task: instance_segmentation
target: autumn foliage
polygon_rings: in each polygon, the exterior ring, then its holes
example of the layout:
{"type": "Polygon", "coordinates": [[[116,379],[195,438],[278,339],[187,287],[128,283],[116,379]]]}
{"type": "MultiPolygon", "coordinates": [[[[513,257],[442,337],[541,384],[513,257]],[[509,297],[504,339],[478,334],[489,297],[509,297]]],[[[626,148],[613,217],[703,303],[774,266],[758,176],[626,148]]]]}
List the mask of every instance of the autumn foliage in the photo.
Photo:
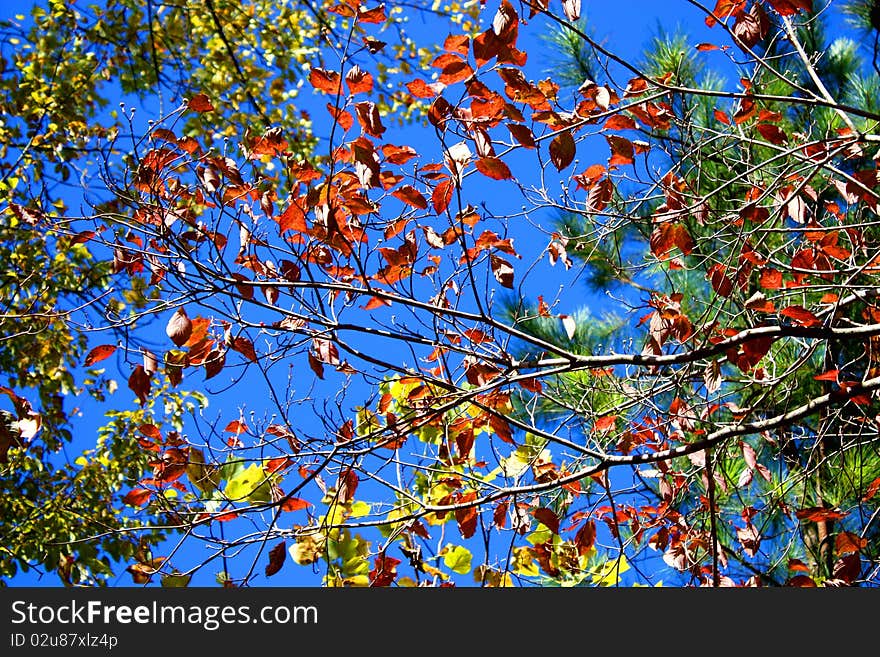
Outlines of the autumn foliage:
{"type": "MultiPolygon", "coordinates": [[[[721,1],[700,16],[716,40],[691,46],[688,56],[733,73],[731,82],[713,86],[622,58],[578,21],[581,3],[484,3],[470,31],[452,25],[419,70],[387,77],[375,59],[396,6],[347,1],[327,5],[344,40],[308,69],[319,145],[309,158],[294,149],[294,136],[273,125],[212,143],[209,126],[223,127],[225,106],[211,95],[195,94],[145,132],[105,183],[114,196],[65,229],[107,256],[116,282],[144,300],[132,313],[107,314],[107,326],[133,325],[125,340],[95,341],[81,363],[88,368],[119,365],[135,406],[147,408],[160,390],[197,387],[219,403],[172,426],[146,420],[133,426],[148,468],[120,497],[131,516],[148,511],[206,543],[236,556],[222,583],[247,585],[307,565],[328,586],[573,585],[843,586],[877,583],[880,474],[876,391],[880,386],[880,308],[876,108],[842,98],[806,48],[804,27],[819,19],[813,1],[721,1]],[[608,69],[572,89],[550,75],[536,80],[536,33],[548,25],[574,34],[608,69]],[[584,311],[584,278],[602,280],[591,312],[584,311]],[[423,119],[401,127],[394,113],[405,107],[423,119]],[[611,320],[595,311],[600,299],[613,298],[611,320]]],[[[204,563],[142,556],[129,565],[135,581],[199,570],[204,563]]],[[[23,224],[52,220],[18,203],[10,210],[23,224]]]]}

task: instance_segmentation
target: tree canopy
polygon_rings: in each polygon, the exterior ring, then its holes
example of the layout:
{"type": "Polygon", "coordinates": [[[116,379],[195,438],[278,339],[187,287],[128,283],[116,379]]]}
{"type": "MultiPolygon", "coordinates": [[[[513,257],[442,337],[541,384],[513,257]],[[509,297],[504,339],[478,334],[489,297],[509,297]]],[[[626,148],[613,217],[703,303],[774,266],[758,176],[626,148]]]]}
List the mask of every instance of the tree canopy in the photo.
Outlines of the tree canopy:
{"type": "Polygon", "coordinates": [[[325,586],[875,586],[880,562],[880,443],[877,402],[880,374],[878,106],[880,6],[874,1],[757,0],[667,3],[670,18],[687,12],[691,33],[664,24],[640,56],[594,29],[579,0],[492,3],[138,2],[36,2],[32,15],[3,23],[3,208],[0,363],[8,403],[1,428],[0,576],[13,579],[21,568],[53,569],[66,584],[103,584],[127,569],[132,581],[182,587],[206,573],[226,587],[280,582],[294,570],[325,586]],[[78,405],[108,418],[95,435],[77,435],[78,405]]]}

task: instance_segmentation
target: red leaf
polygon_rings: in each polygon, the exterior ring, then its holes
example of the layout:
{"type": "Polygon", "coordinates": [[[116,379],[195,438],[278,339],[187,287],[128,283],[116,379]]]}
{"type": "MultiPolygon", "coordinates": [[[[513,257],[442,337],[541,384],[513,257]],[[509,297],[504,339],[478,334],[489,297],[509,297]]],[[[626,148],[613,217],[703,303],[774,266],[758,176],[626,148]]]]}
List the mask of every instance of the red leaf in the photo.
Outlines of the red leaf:
{"type": "Polygon", "coordinates": [[[324,380],[323,365],[314,355],[310,350],[307,355],[308,355],[308,361],[309,365],[312,370],[320,379],[324,380]]]}
{"type": "Polygon", "coordinates": [[[716,264],[709,268],[708,273],[713,290],[720,296],[725,297],[729,297],[733,290],[733,283],[729,277],[725,275],[725,266],[720,264],[716,264]]]}
{"type": "Polygon", "coordinates": [[[388,587],[393,583],[397,576],[396,568],[401,563],[399,559],[386,556],[383,551],[377,556],[375,560],[373,569],[368,573],[369,579],[370,587],[388,587]]]}
{"type": "Polygon", "coordinates": [[[249,159],[254,159],[258,156],[267,155],[274,156],[288,149],[289,145],[288,141],[282,137],[280,131],[270,131],[257,139],[252,145],[249,159]]]}
{"type": "Polygon", "coordinates": [[[370,101],[366,101],[355,104],[355,108],[357,117],[363,131],[367,134],[376,138],[380,138],[386,129],[382,124],[380,115],[376,104],[370,101]]]}
{"type": "Polygon", "coordinates": [[[71,240],[71,244],[79,244],[87,242],[95,237],[96,233],[93,231],[88,230],[77,233],[71,240]]]}
{"type": "Polygon", "coordinates": [[[823,373],[813,376],[814,380],[821,381],[828,381],[837,382],[838,380],[839,370],[829,370],[823,373]]]}
{"type": "Polygon", "coordinates": [[[282,233],[288,230],[293,230],[297,232],[306,232],[308,229],[305,213],[296,201],[292,200],[281,215],[277,217],[279,225],[279,231],[282,233]]]}
{"type": "MultiPolygon", "coordinates": [[[[477,513],[475,507],[469,506],[469,507],[455,510],[455,517],[458,524],[461,535],[463,539],[467,539],[473,536],[475,532],[477,524],[477,513]]],[[[463,496],[467,498],[476,497],[474,493],[463,496]]],[[[467,502],[471,499],[462,499],[461,502],[467,502]]]]}
{"type": "Polygon", "coordinates": [[[503,286],[510,289],[513,289],[514,272],[513,268],[509,262],[499,256],[491,255],[490,260],[492,272],[498,282],[503,286]]]}
{"type": "Polygon", "coordinates": [[[551,161],[559,172],[566,167],[573,161],[576,151],[576,145],[571,132],[566,130],[558,134],[551,142],[549,148],[549,153],[551,161]]]}
{"type": "Polygon", "coordinates": [[[605,415],[595,420],[591,430],[594,432],[600,432],[605,433],[614,428],[618,415],[605,415]]]}
{"type": "Polygon", "coordinates": [[[697,50],[702,52],[718,50],[720,49],[719,46],[709,43],[701,43],[696,46],[697,50]]]}
{"type": "Polygon", "coordinates": [[[464,35],[450,35],[445,39],[443,47],[445,51],[458,53],[466,56],[469,52],[470,36],[464,35]]]}
{"type": "Polygon", "coordinates": [[[187,102],[187,107],[193,111],[201,113],[213,111],[215,109],[207,95],[201,93],[196,95],[187,102]]]}
{"type": "Polygon", "coordinates": [[[117,346],[111,345],[99,345],[92,349],[88,354],[84,362],[84,366],[88,367],[109,357],[115,352],[117,346]]]}
{"type": "Polygon", "coordinates": [[[778,127],[772,124],[762,123],[756,126],[759,133],[768,141],[773,144],[778,145],[785,144],[788,140],[787,135],[778,127]]]}
{"type": "Polygon", "coordinates": [[[389,306],[393,304],[389,301],[380,297],[371,296],[369,300],[362,308],[365,310],[372,310],[376,308],[389,306]]]}
{"type": "Polygon", "coordinates": [[[335,345],[329,340],[321,338],[313,338],[313,347],[316,357],[323,363],[333,365],[338,365],[340,361],[338,351],[335,345]]]}
{"type": "Polygon", "coordinates": [[[513,123],[507,124],[508,129],[513,137],[519,144],[528,149],[532,149],[536,148],[536,144],[533,133],[527,126],[513,123]]]}
{"type": "Polygon", "coordinates": [[[540,380],[536,378],[526,378],[518,380],[519,385],[523,388],[528,391],[536,394],[540,394],[543,390],[543,386],[540,380]]]}
{"type": "Polygon", "coordinates": [[[753,4],[749,11],[738,14],[732,29],[733,35],[742,42],[741,47],[750,48],[754,46],[765,38],[770,28],[770,22],[765,12],[759,4],[753,4]]]}
{"type": "Polygon", "coordinates": [[[156,440],[161,440],[162,436],[159,428],[152,424],[144,423],[146,424],[142,424],[138,427],[138,431],[147,437],[156,440]]]}
{"type": "Polygon", "coordinates": [[[586,520],[575,535],[575,544],[577,545],[579,554],[583,555],[589,552],[595,543],[596,535],[596,528],[594,520],[586,520]]]}
{"type": "Polygon", "coordinates": [[[762,270],[759,279],[760,286],[766,289],[780,289],[783,285],[782,273],[780,271],[770,268],[762,270]]]}
{"type": "Polygon", "coordinates": [[[862,502],[866,502],[872,499],[880,488],[880,477],[878,477],[869,485],[861,499],[862,502]]]}
{"type": "Polygon", "coordinates": [[[226,351],[212,350],[207,356],[204,361],[205,373],[205,380],[209,380],[221,372],[225,365],[226,355],[226,351]]]}
{"type": "Polygon", "coordinates": [[[252,341],[245,337],[236,337],[233,341],[231,348],[244,356],[248,360],[252,362],[256,362],[257,358],[252,341]]]}
{"type": "Polygon", "coordinates": [[[497,180],[511,179],[512,175],[507,165],[502,161],[495,157],[484,157],[476,160],[476,167],[481,173],[490,178],[497,180]]]}
{"type": "Polygon", "coordinates": [[[447,209],[451,201],[455,187],[454,183],[451,179],[442,181],[437,184],[432,193],[432,205],[436,214],[440,215],[447,209]]]}
{"type": "Polygon", "coordinates": [[[151,383],[150,376],[147,374],[142,365],[137,365],[128,380],[128,387],[135,393],[139,400],[141,405],[146,403],[150,391],[151,383]]]}
{"type": "Polygon", "coordinates": [[[138,507],[146,504],[152,495],[152,491],[140,488],[134,488],[125,495],[122,500],[125,504],[138,507]]]}
{"type": "Polygon", "coordinates": [[[635,120],[630,117],[620,114],[615,114],[607,119],[604,125],[604,129],[609,130],[635,130],[637,127],[635,120]]]}
{"type": "Polygon", "coordinates": [[[268,554],[269,558],[269,562],[265,568],[265,575],[269,577],[279,572],[285,563],[287,551],[286,550],[286,541],[282,541],[271,549],[268,554]]]}
{"type": "Polygon", "coordinates": [[[789,16],[797,14],[799,11],[812,12],[812,0],[768,0],[769,4],[782,16],[789,16]]]}
{"type": "Polygon", "coordinates": [[[820,507],[811,507],[796,511],[796,517],[800,520],[806,520],[812,522],[834,521],[842,519],[849,514],[842,512],[820,507]]]}
{"type": "Polygon", "coordinates": [[[346,504],[353,500],[359,484],[359,478],[356,472],[349,468],[340,473],[337,482],[337,497],[341,503],[346,504]]]}
{"type": "Polygon", "coordinates": [[[188,347],[192,347],[196,345],[206,338],[208,329],[210,326],[211,321],[209,318],[197,317],[192,321],[191,334],[188,340],[183,346],[188,347]]]}
{"type": "Polygon", "coordinates": [[[342,92],[342,86],[341,77],[337,71],[329,71],[319,68],[313,68],[309,75],[309,81],[315,89],[321,92],[333,95],[340,95],[342,92]]]}
{"type": "Polygon", "coordinates": [[[559,528],[560,520],[555,512],[548,508],[538,508],[533,513],[533,517],[546,526],[553,533],[559,535],[559,528]]]}
{"type": "Polygon", "coordinates": [[[794,305],[795,306],[790,306],[780,311],[779,314],[791,319],[797,324],[806,327],[821,326],[822,322],[811,312],[800,306],[794,305]]]}
{"type": "Polygon", "coordinates": [[[817,586],[815,582],[809,577],[805,575],[798,575],[791,578],[785,583],[786,586],[795,587],[816,588],[817,586]]]}
{"type": "Polygon", "coordinates": [[[304,509],[311,505],[310,503],[302,499],[298,498],[289,498],[284,501],[281,507],[282,511],[291,512],[304,509]]]}
{"type": "Polygon", "coordinates": [[[354,122],[354,117],[347,111],[337,108],[328,102],[326,107],[329,114],[334,120],[344,131],[348,131],[352,126],[354,122]]]}
{"type": "Polygon", "coordinates": [[[611,149],[611,157],[609,161],[609,166],[625,165],[634,163],[634,151],[633,144],[626,138],[614,135],[605,135],[611,149]]]}
{"type": "Polygon", "coordinates": [[[427,209],[427,202],[421,193],[413,187],[409,185],[404,185],[393,192],[392,195],[396,198],[411,206],[422,210],[427,209]]]}
{"type": "Polygon", "coordinates": [[[664,222],[657,225],[651,235],[650,240],[650,245],[652,253],[659,258],[663,256],[677,246],[683,255],[687,255],[691,253],[695,245],[693,239],[688,232],[684,224],[664,222]]]}
{"type": "Polygon", "coordinates": [[[753,448],[747,443],[743,442],[741,445],[745,462],[749,468],[755,468],[757,461],[756,454],[753,448]]]}
{"type": "Polygon", "coordinates": [[[387,144],[382,147],[382,152],[385,158],[388,163],[401,165],[407,162],[418,154],[411,146],[396,146],[389,144],[387,144]]]}
{"type": "Polygon", "coordinates": [[[502,529],[506,526],[508,503],[507,501],[501,501],[495,508],[493,514],[493,524],[500,529],[502,529]]]}
{"type": "Polygon", "coordinates": [[[588,194],[586,204],[588,211],[595,212],[600,212],[604,210],[614,197],[615,189],[613,182],[610,177],[605,176],[599,182],[591,187],[588,194]]]}

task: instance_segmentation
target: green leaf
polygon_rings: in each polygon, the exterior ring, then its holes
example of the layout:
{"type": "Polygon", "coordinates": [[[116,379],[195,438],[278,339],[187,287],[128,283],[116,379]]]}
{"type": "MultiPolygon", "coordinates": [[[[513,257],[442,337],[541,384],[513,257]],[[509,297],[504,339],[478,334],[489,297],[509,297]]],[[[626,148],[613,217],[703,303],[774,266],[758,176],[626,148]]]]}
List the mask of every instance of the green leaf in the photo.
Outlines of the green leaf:
{"type": "Polygon", "coordinates": [[[472,555],[468,549],[462,546],[456,546],[449,544],[442,550],[444,565],[456,573],[461,574],[466,574],[471,571],[472,555]]]}
{"type": "Polygon", "coordinates": [[[190,581],[191,577],[190,575],[185,575],[175,572],[171,574],[162,576],[161,581],[161,586],[167,588],[183,588],[187,587],[190,581]]]}
{"type": "Polygon", "coordinates": [[[227,481],[224,491],[225,495],[232,501],[248,500],[254,502],[266,502],[270,500],[270,485],[265,472],[262,467],[256,464],[252,464],[227,481]]]}

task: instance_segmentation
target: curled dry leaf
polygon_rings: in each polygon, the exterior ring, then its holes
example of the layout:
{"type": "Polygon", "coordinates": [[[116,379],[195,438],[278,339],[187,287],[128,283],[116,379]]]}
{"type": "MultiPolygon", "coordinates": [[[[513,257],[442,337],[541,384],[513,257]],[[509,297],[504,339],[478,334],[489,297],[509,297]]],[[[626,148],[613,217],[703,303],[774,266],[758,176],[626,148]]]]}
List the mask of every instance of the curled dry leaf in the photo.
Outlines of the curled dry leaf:
{"type": "Polygon", "coordinates": [[[186,310],[182,307],[177,309],[169,321],[166,326],[166,334],[177,347],[185,345],[191,336],[193,327],[192,322],[187,315],[186,310]]]}
{"type": "Polygon", "coordinates": [[[563,0],[563,11],[567,20],[572,21],[576,21],[581,16],[581,0],[563,0]]]}
{"type": "Polygon", "coordinates": [[[268,578],[280,571],[283,566],[286,559],[287,550],[286,549],[286,541],[282,541],[269,551],[269,562],[266,566],[265,570],[265,574],[268,578]]]}

